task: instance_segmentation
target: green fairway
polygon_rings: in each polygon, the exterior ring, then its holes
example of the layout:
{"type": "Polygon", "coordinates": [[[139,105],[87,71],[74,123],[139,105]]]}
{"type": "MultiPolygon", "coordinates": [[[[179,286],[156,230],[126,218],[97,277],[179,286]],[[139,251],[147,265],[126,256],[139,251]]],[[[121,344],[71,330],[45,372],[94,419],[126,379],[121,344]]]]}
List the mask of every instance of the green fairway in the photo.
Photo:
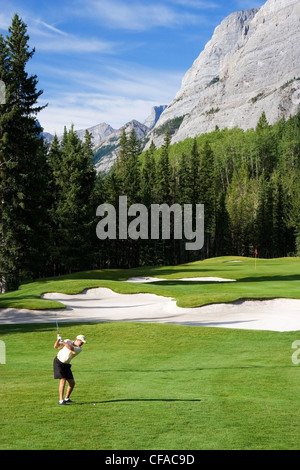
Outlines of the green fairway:
{"type": "MultiPolygon", "coordinates": [[[[61,336],[73,339],[79,333],[85,334],[88,341],[83,353],[72,362],[76,385],[72,398],[76,403],[62,407],[58,406],[58,382],[52,379],[52,361],[56,354],[53,346],[56,335],[55,325],[0,325],[0,339],[6,344],[6,364],[0,365],[0,436],[0,449],[56,449],[161,450],[234,449],[300,449],[297,427],[300,416],[300,400],[299,396],[300,366],[294,365],[292,359],[294,341],[300,340],[300,332],[283,333],[134,323],[61,324],[61,336]]],[[[175,298],[179,306],[193,306],[245,298],[300,298],[300,258],[257,260],[256,270],[254,259],[225,257],[173,267],[156,267],[127,270],[107,270],[86,272],[23,284],[18,291],[0,296],[0,307],[51,308],[63,305],[41,299],[41,295],[46,292],[78,293],[87,288],[103,286],[122,293],[148,292],[175,298]],[[166,282],[143,284],[121,282],[133,276],[149,276],[167,278],[166,282]],[[231,283],[178,281],[188,277],[219,277],[237,280],[231,283]]]]}
{"type": "Polygon", "coordinates": [[[79,332],[85,334],[88,341],[81,355],[72,362],[76,385],[73,395],[74,404],[62,407],[58,406],[58,382],[52,379],[52,361],[56,353],[53,347],[56,335],[53,325],[0,326],[0,339],[6,343],[6,365],[0,365],[1,382],[0,393],[0,449],[68,449],[143,450],[250,449],[299,449],[298,424],[300,417],[300,401],[299,394],[300,366],[294,366],[291,360],[293,342],[300,338],[297,333],[282,333],[218,329],[164,325],[106,323],[96,324],[65,325],[61,329],[62,336],[74,338],[79,332]]]}
{"type": "Polygon", "coordinates": [[[48,292],[58,292],[68,294],[76,294],[87,288],[100,287],[107,287],[119,293],[152,293],[176,299],[178,307],[192,307],[221,302],[229,302],[240,299],[262,299],[283,297],[288,298],[300,298],[300,258],[287,258],[267,260],[257,260],[256,268],[254,258],[222,257],[178,266],[160,267],[146,267],[127,270],[103,270],[82,272],[50,279],[44,279],[22,285],[18,291],[0,295],[0,308],[13,307],[17,308],[38,309],[63,308],[62,304],[54,301],[41,299],[42,294],[48,292]],[[120,282],[135,276],[148,276],[164,278],[168,281],[143,284],[120,282]],[[236,280],[236,282],[227,283],[209,282],[195,282],[191,281],[179,282],[178,278],[217,277],[236,280]]]}

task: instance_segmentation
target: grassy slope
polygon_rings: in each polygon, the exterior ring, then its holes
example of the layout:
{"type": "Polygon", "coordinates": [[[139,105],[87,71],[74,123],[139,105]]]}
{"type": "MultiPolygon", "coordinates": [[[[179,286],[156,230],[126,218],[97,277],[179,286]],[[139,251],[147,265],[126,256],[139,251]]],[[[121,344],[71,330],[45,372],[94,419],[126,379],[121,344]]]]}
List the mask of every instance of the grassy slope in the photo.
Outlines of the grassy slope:
{"type": "Polygon", "coordinates": [[[7,365],[0,365],[1,380],[0,395],[1,434],[0,449],[100,449],[127,450],[156,449],[164,450],[227,449],[299,449],[298,424],[300,417],[299,378],[300,369],[291,362],[292,344],[298,337],[296,333],[280,333],[157,325],[107,323],[103,324],[68,325],[62,327],[62,335],[72,338],[80,332],[86,334],[88,341],[83,352],[72,364],[77,385],[72,396],[76,403],[67,407],[58,407],[58,383],[52,379],[52,362],[55,352],[52,348],[55,336],[53,325],[0,326],[0,338],[6,343],[7,365]]]}
{"type": "Polygon", "coordinates": [[[34,309],[63,308],[62,304],[52,301],[40,299],[42,294],[48,292],[62,292],[68,294],[76,294],[87,288],[100,287],[107,287],[119,293],[151,293],[176,298],[178,306],[187,307],[199,306],[212,303],[233,301],[239,299],[257,299],[281,297],[292,298],[300,298],[300,258],[290,258],[267,260],[257,260],[257,267],[255,271],[254,259],[231,257],[222,257],[178,266],[137,268],[129,270],[107,270],[91,271],[50,279],[46,279],[22,285],[18,291],[0,295],[0,308],[12,307],[34,309]],[[234,283],[198,282],[179,282],[175,280],[184,277],[220,277],[238,280],[234,283]],[[149,276],[167,278],[168,282],[159,282],[152,284],[134,284],[121,282],[132,276],[149,276]]]}

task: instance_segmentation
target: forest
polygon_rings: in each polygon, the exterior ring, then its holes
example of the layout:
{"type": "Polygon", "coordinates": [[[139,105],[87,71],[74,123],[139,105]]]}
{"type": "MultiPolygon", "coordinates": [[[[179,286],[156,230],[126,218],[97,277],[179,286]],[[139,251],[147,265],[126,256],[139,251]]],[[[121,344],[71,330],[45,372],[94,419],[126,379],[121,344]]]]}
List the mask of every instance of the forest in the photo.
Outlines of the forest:
{"type": "Polygon", "coordinates": [[[300,255],[300,113],[270,125],[264,112],[255,129],[244,131],[237,128],[220,130],[172,145],[167,131],[163,146],[157,150],[153,143],[145,153],[134,133],[121,135],[119,156],[112,170],[107,174],[96,174],[92,137],[87,131],[83,143],[78,137],[73,126],[64,132],[62,139],[55,138],[50,146],[45,142],[37,116],[42,109],[37,103],[42,91],[37,90],[38,76],[27,76],[26,65],[35,52],[29,48],[26,24],[15,14],[7,37],[0,36],[0,78],[6,85],[6,103],[0,106],[0,292],[15,289],[25,280],[108,267],[123,268],[147,265],[169,265],[224,255],[254,256],[256,249],[259,257],[268,258],[300,255]],[[184,250],[185,240],[137,240],[99,240],[96,235],[97,218],[96,213],[98,205],[108,203],[117,206],[121,195],[127,195],[129,207],[135,203],[143,204],[148,208],[153,204],[205,204],[205,242],[202,250],[194,252],[184,250]]]}
{"type": "Polygon", "coordinates": [[[176,240],[154,242],[141,240],[137,242],[109,241],[105,250],[112,265],[133,266],[144,264],[174,264],[224,255],[253,256],[256,250],[261,258],[297,256],[300,248],[299,214],[300,192],[300,111],[296,116],[281,120],[270,126],[264,112],[255,129],[244,131],[239,128],[218,130],[170,146],[170,139],[167,132],[163,147],[156,150],[153,143],[148,151],[141,153],[133,132],[128,139],[123,133],[119,158],[109,175],[98,175],[99,196],[106,202],[117,204],[118,195],[128,195],[130,204],[141,203],[148,207],[152,204],[205,204],[205,245],[201,251],[192,253],[183,250],[183,242],[176,240]]]}

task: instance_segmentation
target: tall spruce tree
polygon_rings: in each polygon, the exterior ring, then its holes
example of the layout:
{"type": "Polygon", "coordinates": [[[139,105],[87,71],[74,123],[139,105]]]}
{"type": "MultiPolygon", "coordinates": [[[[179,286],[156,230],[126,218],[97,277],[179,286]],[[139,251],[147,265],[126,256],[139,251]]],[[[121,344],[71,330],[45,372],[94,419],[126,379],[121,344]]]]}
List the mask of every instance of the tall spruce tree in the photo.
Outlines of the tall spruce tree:
{"type": "Polygon", "coordinates": [[[141,152],[141,148],[140,143],[136,135],[134,130],[132,130],[129,137],[128,144],[128,153],[127,158],[125,164],[125,192],[128,199],[128,205],[140,202],[140,186],[141,184],[139,156],[141,152]]]}
{"type": "Polygon", "coordinates": [[[53,172],[56,200],[54,204],[52,216],[56,233],[54,255],[56,274],[72,272],[91,267],[93,260],[94,235],[93,231],[95,219],[94,194],[96,175],[93,160],[91,137],[89,133],[86,134],[84,143],[81,142],[72,125],[69,132],[65,131],[60,150],[57,149],[57,141],[53,142],[50,153],[50,159],[53,172]]]}
{"type": "Polygon", "coordinates": [[[56,134],[50,146],[48,157],[50,172],[50,177],[48,182],[50,195],[50,200],[48,208],[49,221],[50,225],[50,242],[49,265],[52,275],[56,276],[60,271],[59,235],[58,230],[59,222],[57,210],[60,197],[60,188],[59,179],[61,164],[61,158],[62,158],[59,140],[56,134]]]}
{"type": "Polygon", "coordinates": [[[150,148],[145,152],[145,156],[144,163],[141,173],[141,199],[143,204],[149,209],[151,204],[154,202],[154,196],[155,192],[154,188],[155,184],[155,174],[156,176],[155,167],[155,163],[154,156],[155,146],[152,140],[150,148]]]}
{"type": "Polygon", "coordinates": [[[190,180],[190,188],[191,194],[190,193],[191,200],[190,198],[190,203],[194,205],[200,203],[200,189],[199,185],[200,171],[200,155],[198,149],[197,140],[198,139],[194,138],[193,144],[191,152],[189,164],[190,180]]]}
{"type": "Polygon", "coordinates": [[[171,193],[170,189],[171,177],[171,167],[169,158],[170,136],[168,131],[165,135],[164,144],[162,147],[160,158],[158,162],[158,168],[156,181],[157,197],[157,202],[161,204],[170,204],[171,200],[171,193]]]}
{"type": "Polygon", "coordinates": [[[232,181],[227,193],[226,205],[230,220],[230,225],[232,240],[232,245],[234,249],[234,253],[240,256],[248,256],[253,252],[255,241],[255,225],[258,202],[258,190],[255,178],[249,178],[249,170],[247,165],[244,161],[240,168],[234,171],[232,181]]]}
{"type": "Polygon", "coordinates": [[[213,241],[214,243],[216,208],[216,183],[215,160],[214,154],[208,141],[206,141],[202,150],[199,183],[199,198],[201,202],[205,207],[205,245],[204,249],[206,257],[210,257],[212,253],[213,241]]]}
{"type": "Polygon", "coordinates": [[[26,70],[27,63],[33,56],[35,51],[29,48],[29,38],[26,25],[16,13],[5,39],[1,38],[0,43],[0,79],[4,81],[6,86],[6,103],[0,106],[0,196],[1,203],[0,240],[0,266],[1,278],[5,280],[6,289],[10,290],[18,288],[21,275],[34,277],[43,273],[46,254],[46,241],[47,233],[45,205],[45,187],[48,173],[46,159],[46,152],[41,134],[42,130],[35,116],[44,108],[36,104],[43,91],[37,91],[38,80],[36,76],[29,76],[26,70]]]}

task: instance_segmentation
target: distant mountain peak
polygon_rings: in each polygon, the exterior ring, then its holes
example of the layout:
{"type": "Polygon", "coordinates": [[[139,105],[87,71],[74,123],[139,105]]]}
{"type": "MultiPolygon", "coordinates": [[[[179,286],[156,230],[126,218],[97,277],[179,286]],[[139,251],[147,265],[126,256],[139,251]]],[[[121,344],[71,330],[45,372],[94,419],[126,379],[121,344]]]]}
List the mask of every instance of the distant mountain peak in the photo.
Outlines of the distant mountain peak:
{"type": "Polygon", "coordinates": [[[144,125],[148,127],[150,130],[154,127],[156,123],[159,119],[164,110],[167,108],[167,105],[162,105],[160,106],[154,106],[151,111],[151,113],[148,117],[144,122],[144,125]]]}
{"type": "MultiPolygon", "coordinates": [[[[95,156],[96,168],[98,172],[103,171],[108,171],[113,165],[118,155],[119,142],[123,129],[128,136],[133,129],[136,135],[139,140],[143,140],[149,132],[155,125],[162,113],[167,107],[167,105],[153,106],[150,114],[144,123],[141,123],[134,119],[128,122],[118,129],[114,129],[108,123],[101,123],[86,129],[82,129],[75,132],[83,142],[85,136],[86,130],[93,135],[93,143],[95,150],[95,156]]],[[[43,135],[45,140],[50,144],[53,140],[54,136],[44,131],[43,135]]],[[[62,135],[58,140],[62,141],[62,135]]]]}

